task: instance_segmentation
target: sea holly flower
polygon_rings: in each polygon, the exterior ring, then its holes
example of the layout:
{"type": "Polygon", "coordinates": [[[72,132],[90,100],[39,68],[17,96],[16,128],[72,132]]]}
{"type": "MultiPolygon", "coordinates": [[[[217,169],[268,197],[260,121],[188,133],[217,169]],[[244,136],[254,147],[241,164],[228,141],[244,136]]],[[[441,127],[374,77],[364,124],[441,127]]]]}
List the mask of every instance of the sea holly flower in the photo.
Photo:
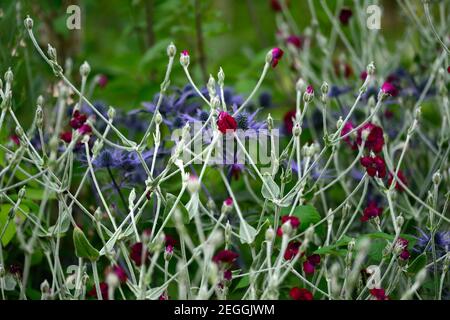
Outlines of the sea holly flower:
{"type": "MultiPolygon", "coordinates": [[[[282,225],[287,222],[289,222],[291,225],[292,229],[297,229],[300,225],[300,220],[297,218],[298,217],[285,215],[281,217],[281,223],[282,225]]],[[[278,236],[282,236],[283,232],[282,233],[282,228],[280,225],[277,230],[277,234],[278,236]]]]}
{"type": "MultiPolygon", "coordinates": [[[[447,253],[450,249],[450,231],[437,231],[434,236],[434,241],[436,248],[437,253],[441,256],[447,253]]],[[[431,233],[428,233],[417,227],[415,228],[419,231],[419,236],[415,237],[417,240],[413,249],[416,252],[421,253],[425,251],[425,249],[432,252],[432,248],[429,244],[431,241],[431,233]]]]}
{"type": "Polygon", "coordinates": [[[279,59],[280,61],[282,57],[284,53],[284,51],[283,50],[277,47],[272,49],[271,54],[272,55],[271,64],[272,68],[274,68],[278,65],[279,59]]]}
{"type": "Polygon", "coordinates": [[[374,289],[370,289],[370,293],[375,299],[376,300],[389,300],[389,297],[385,295],[385,290],[381,288],[372,288],[374,289]]]}
{"type": "Polygon", "coordinates": [[[299,249],[301,245],[301,242],[299,241],[291,241],[287,246],[286,251],[285,249],[284,258],[286,260],[290,260],[294,258],[299,252],[299,249]]]}
{"type": "Polygon", "coordinates": [[[364,125],[358,130],[357,139],[357,144],[360,145],[362,144],[363,134],[368,132],[365,143],[365,148],[370,151],[377,153],[381,152],[384,145],[384,133],[382,128],[372,123],[369,122],[364,125]]]}
{"type": "MultiPolygon", "coordinates": [[[[395,185],[395,189],[399,192],[403,192],[404,190],[404,189],[400,183],[399,184],[398,179],[403,185],[407,185],[407,181],[406,178],[401,170],[399,170],[397,174],[397,179],[395,185]]],[[[389,173],[388,186],[391,186],[392,183],[394,178],[394,173],[390,172],[392,173],[389,173]]]]}
{"type": "Polygon", "coordinates": [[[383,158],[379,156],[365,156],[361,158],[360,162],[362,166],[366,168],[366,171],[369,176],[372,177],[384,178],[386,175],[386,167],[385,162],[383,158]]]}
{"type": "Polygon", "coordinates": [[[346,26],[349,24],[349,21],[353,14],[352,10],[348,8],[344,8],[340,10],[339,19],[342,24],[346,26]]]}
{"type": "Polygon", "coordinates": [[[221,134],[226,134],[228,130],[233,131],[237,130],[237,123],[235,119],[229,114],[227,112],[221,111],[218,118],[217,122],[218,130],[223,133],[221,134]]]}
{"type": "Polygon", "coordinates": [[[212,260],[217,264],[230,264],[234,263],[239,256],[240,255],[230,250],[221,250],[213,256],[212,260]]]}
{"type": "Polygon", "coordinates": [[[294,300],[313,300],[313,297],[312,293],[308,290],[304,288],[293,287],[290,291],[289,293],[290,297],[294,300]]]}
{"type": "Polygon", "coordinates": [[[382,208],[377,206],[377,204],[373,201],[372,200],[364,210],[363,212],[363,216],[359,219],[363,222],[366,222],[374,218],[381,216],[383,210],[382,208]]]}

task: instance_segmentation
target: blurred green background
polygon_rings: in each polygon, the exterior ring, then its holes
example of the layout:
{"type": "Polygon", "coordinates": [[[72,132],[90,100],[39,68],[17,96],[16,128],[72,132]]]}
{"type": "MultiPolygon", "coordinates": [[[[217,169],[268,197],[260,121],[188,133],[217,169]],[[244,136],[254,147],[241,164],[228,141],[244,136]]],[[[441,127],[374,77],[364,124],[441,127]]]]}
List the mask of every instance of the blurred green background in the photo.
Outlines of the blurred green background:
{"type": "MultiPolygon", "coordinates": [[[[226,73],[226,85],[234,87],[236,91],[244,95],[249,93],[259,77],[267,50],[277,45],[275,15],[268,0],[184,0],[114,0],[68,1],[60,0],[22,1],[2,0],[0,4],[0,70],[2,74],[10,65],[16,75],[14,100],[16,108],[28,110],[38,95],[47,90],[51,81],[55,81],[51,70],[42,60],[32,46],[24,31],[23,20],[28,13],[35,21],[34,31],[44,50],[49,42],[58,50],[58,59],[62,65],[69,56],[73,61],[73,75],[75,83],[79,83],[78,68],[85,59],[90,63],[93,75],[100,73],[108,75],[109,82],[105,89],[95,91],[94,97],[114,106],[127,109],[139,107],[141,102],[150,100],[158,90],[165,71],[167,60],[165,48],[173,40],[179,51],[186,49],[191,53],[191,67],[195,81],[201,85],[208,73],[215,75],[221,65],[226,73]],[[81,7],[81,31],[68,30],[66,26],[67,7],[74,3],[81,7]],[[203,54],[198,44],[200,38],[203,42],[203,54]],[[199,59],[200,55],[204,57],[203,64],[199,59]]],[[[382,1],[384,10],[381,32],[393,43],[401,35],[404,22],[394,0],[382,1]]],[[[293,95],[287,98],[280,79],[288,68],[288,64],[280,64],[275,73],[271,71],[262,88],[273,93],[275,102],[282,106],[291,103],[293,95]]],[[[306,1],[289,1],[293,16],[303,31],[310,23],[310,14],[306,1]]],[[[331,24],[317,1],[317,13],[321,29],[326,37],[331,24]]],[[[187,82],[177,63],[171,78],[173,85],[184,86],[187,82]]],[[[334,10],[337,1],[328,1],[330,8],[334,10]]],[[[352,6],[353,1],[344,1],[345,5],[352,6]]]]}

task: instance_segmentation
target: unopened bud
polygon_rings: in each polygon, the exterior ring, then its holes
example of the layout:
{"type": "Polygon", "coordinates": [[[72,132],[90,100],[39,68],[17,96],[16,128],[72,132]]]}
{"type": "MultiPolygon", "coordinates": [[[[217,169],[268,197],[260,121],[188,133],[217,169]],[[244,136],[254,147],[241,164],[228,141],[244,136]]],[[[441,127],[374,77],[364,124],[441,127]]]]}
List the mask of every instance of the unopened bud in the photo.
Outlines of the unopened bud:
{"type": "Polygon", "coordinates": [[[441,180],[441,175],[439,171],[437,173],[436,171],[433,175],[432,179],[434,184],[437,186],[440,184],[441,180]]]}
{"type": "Polygon", "coordinates": [[[87,77],[91,70],[90,65],[85,61],[80,67],[80,75],[83,77],[87,77]]]}
{"type": "Polygon", "coordinates": [[[24,23],[25,27],[29,30],[33,28],[33,24],[34,24],[32,19],[28,16],[27,17],[24,21],[24,23]]]}
{"type": "Polygon", "coordinates": [[[265,235],[265,239],[267,242],[271,242],[274,238],[275,237],[275,233],[274,229],[271,226],[266,230],[265,235]]]}
{"type": "Polygon", "coordinates": [[[167,50],[167,55],[172,58],[173,57],[176,55],[176,47],[172,42],[168,45],[167,50]]]}

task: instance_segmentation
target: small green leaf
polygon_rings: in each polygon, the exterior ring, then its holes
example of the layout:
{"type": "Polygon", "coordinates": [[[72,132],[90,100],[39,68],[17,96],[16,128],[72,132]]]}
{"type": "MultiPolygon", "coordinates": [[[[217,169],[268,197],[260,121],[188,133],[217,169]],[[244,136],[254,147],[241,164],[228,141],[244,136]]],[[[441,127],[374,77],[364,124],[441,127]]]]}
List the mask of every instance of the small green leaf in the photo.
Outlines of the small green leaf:
{"type": "Polygon", "coordinates": [[[248,287],[250,283],[249,276],[248,275],[241,277],[241,278],[237,284],[234,290],[243,289],[241,288],[246,288],[248,287]]]}
{"type": "MultiPolygon", "coordinates": [[[[317,223],[321,220],[321,217],[316,208],[310,205],[304,205],[300,206],[297,206],[294,210],[293,215],[300,219],[300,230],[301,232],[305,230],[311,225],[313,225],[317,223]]],[[[281,210],[281,214],[284,215],[288,215],[290,212],[291,208],[282,208],[281,210]]]]}
{"type": "Polygon", "coordinates": [[[425,267],[427,263],[427,258],[425,253],[422,253],[422,254],[416,257],[409,266],[407,270],[408,274],[413,275],[417,273],[425,267]]]}
{"type": "MultiPolygon", "coordinates": [[[[166,204],[163,216],[165,220],[166,218],[170,212],[174,205],[177,198],[177,197],[172,194],[168,193],[166,195],[166,204]]],[[[177,206],[177,207],[181,212],[182,220],[183,224],[189,224],[190,220],[189,213],[185,206],[180,202],[179,202],[177,206]]],[[[173,212],[171,217],[168,221],[166,225],[166,227],[172,228],[175,227],[174,220],[174,212],[173,212]]]]}
{"type": "Polygon", "coordinates": [[[263,177],[264,181],[261,191],[261,192],[264,198],[270,200],[275,200],[279,198],[280,194],[280,190],[279,186],[275,183],[271,175],[265,173],[263,177]]]}
{"type": "Polygon", "coordinates": [[[241,243],[246,243],[250,244],[254,242],[255,236],[256,238],[257,232],[255,228],[254,228],[244,220],[242,220],[240,224],[240,228],[239,233],[241,241],[241,243]]]}
{"type": "Polygon", "coordinates": [[[82,258],[86,258],[90,260],[91,261],[97,261],[100,255],[97,249],[94,248],[90,243],[86,237],[81,229],[77,227],[76,226],[73,232],[73,240],[75,249],[75,253],[77,257],[82,258]]]}

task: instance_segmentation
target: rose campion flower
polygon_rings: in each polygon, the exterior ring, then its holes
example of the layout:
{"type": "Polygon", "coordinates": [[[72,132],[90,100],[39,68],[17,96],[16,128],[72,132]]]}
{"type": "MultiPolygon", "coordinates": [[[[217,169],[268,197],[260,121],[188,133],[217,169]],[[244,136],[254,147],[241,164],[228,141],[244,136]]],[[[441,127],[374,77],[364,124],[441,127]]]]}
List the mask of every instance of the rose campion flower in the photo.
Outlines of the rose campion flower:
{"type": "Polygon", "coordinates": [[[218,264],[222,263],[229,264],[233,263],[238,257],[240,255],[230,250],[221,250],[212,258],[213,262],[217,263],[218,264]]]}
{"type": "Polygon", "coordinates": [[[227,112],[221,111],[218,118],[217,122],[218,130],[224,134],[226,134],[228,129],[229,130],[234,131],[237,129],[237,123],[235,119],[230,115],[227,112]]]}
{"type": "MultiPolygon", "coordinates": [[[[292,229],[297,229],[300,225],[300,220],[297,218],[298,217],[285,215],[281,217],[281,225],[282,225],[288,221],[290,222],[292,229]]],[[[278,236],[282,236],[282,229],[280,225],[277,230],[277,234],[278,236]]]]}
{"type": "MultiPolygon", "coordinates": [[[[397,181],[402,181],[400,182],[404,185],[407,185],[407,180],[402,171],[400,169],[397,174],[397,178],[395,186],[395,189],[399,192],[403,192],[404,190],[404,189],[400,183],[397,181]]],[[[390,187],[394,179],[394,173],[390,172],[392,173],[389,173],[388,186],[389,187],[390,187]]]]}
{"type": "Polygon", "coordinates": [[[346,26],[349,24],[349,21],[353,14],[352,10],[348,8],[344,8],[340,10],[339,19],[342,24],[346,26]]]}
{"type": "Polygon", "coordinates": [[[372,177],[384,178],[386,175],[386,167],[385,162],[383,158],[379,156],[365,156],[361,158],[360,162],[362,166],[366,168],[366,171],[369,176],[372,177]]]}
{"type": "Polygon", "coordinates": [[[274,48],[273,50],[272,48],[272,60],[271,64],[272,68],[274,68],[278,65],[279,59],[280,61],[282,57],[284,53],[284,51],[282,49],[278,48],[274,48]]]}
{"type": "Polygon", "coordinates": [[[377,300],[389,300],[389,297],[385,295],[385,290],[381,288],[374,288],[370,290],[370,294],[377,300]]]}
{"type": "Polygon", "coordinates": [[[387,82],[384,82],[381,88],[381,90],[383,93],[394,97],[398,95],[398,90],[396,86],[394,86],[391,82],[385,81],[387,82]]]}
{"type": "Polygon", "coordinates": [[[295,287],[291,289],[289,293],[290,297],[294,300],[313,300],[313,296],[311,292],[309,290],[302,288],[295,287]]]}
{"type": "Polygon", "coordinates": [[[357,135],[357,144],[360,145],[362,144],[362,133],[365,131],[369,131],[368,135],[365,142],[365,148],[370,151],[377,153],[381,152],[384,145],[384,133],[382,128],[370,122],[368,122],[359,129],[357,135]]]}
{"type": "Polygon", "coordinates": [[[376,217],[380,217],[383,211],[384,210],[380,207],[377,207],[377,204],[374,202],[372,200],[364,210],[363,212],[363,216],[359,219],[363,222],[366,222],[376,217]]]}
{"type": "Polygon", "coordinates": [[[300,241],[290,241],[288,245],[284,254],[285,261],[286,260],[290,260],[292,259],[298,254],[301,243],[300,241]]]}

